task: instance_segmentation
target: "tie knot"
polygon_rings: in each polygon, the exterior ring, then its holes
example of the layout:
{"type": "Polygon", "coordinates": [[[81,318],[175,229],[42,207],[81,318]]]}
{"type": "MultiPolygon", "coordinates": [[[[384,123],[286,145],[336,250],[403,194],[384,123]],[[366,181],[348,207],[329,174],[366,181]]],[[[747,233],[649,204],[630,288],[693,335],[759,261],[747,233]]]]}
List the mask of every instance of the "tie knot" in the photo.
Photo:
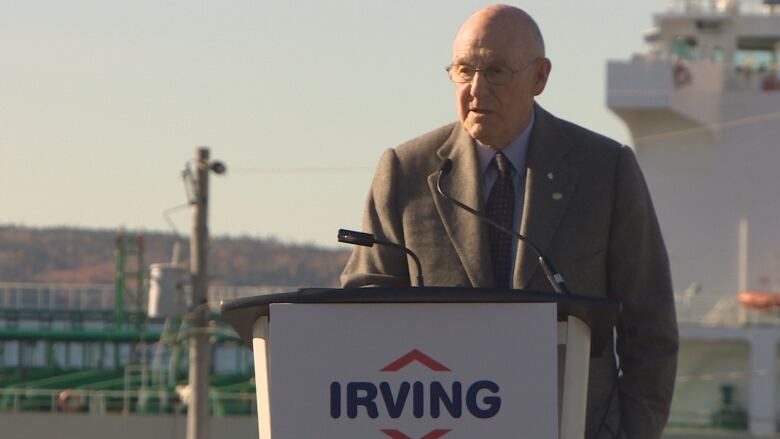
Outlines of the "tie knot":
{"type": "Polygon", "coordinates": [[[506,178],[507,177],[511,177],[513,169],[512,163],[508,159],[503,153],[499,152],[495,154],[494,159],[498,170],[502,177],[506,178]]]}

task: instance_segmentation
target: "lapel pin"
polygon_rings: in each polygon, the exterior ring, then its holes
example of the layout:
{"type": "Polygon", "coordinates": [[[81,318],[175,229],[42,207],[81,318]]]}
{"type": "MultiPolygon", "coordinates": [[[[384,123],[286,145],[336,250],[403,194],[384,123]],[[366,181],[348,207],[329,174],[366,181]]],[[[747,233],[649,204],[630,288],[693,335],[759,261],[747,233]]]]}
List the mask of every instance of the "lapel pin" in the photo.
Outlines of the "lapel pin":
{"type": "Polygon", "coordinates": [[[554,174],[551,172],[550,171],[547,175],[547,177],[549,180],[553,180],[554,178],[554,174]]]}
{"type": "Polygon", "coordinates": [[[552,199],[558,201],[562,199],[563,197],[563,195],[559,192],[556,192],[552,193],[552,199]]]}

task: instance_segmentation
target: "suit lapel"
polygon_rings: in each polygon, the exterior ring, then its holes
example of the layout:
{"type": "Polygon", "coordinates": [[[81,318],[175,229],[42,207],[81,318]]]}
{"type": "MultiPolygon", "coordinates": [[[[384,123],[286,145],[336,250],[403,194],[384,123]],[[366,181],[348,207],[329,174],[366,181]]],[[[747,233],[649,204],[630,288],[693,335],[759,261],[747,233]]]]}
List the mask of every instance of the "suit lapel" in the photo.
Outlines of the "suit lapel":
{"type": "MultiPolygon", "coordinates": [[[[578,176],[576,168],[568,164],[564,157],[572,146],[568,138],[562,134],[560,124],[555,118],[540,107],[536,105],[536,119],[529,145],[524,206],[520,232],[536,245],[545,256],[549,246],[565,212],[567,204],[573,195],[578,176]]],[[[513,287],[526,289],[536,270],[540,269],[537,255],[524,243],[519,243],[518,248],[517,261],[513,275],[513,287]]]]}
{"type": "MultiPolygon", "coordinates": [[[[487,231],[477,217],[459,208],[440,195],[436,188],[438,172],[434,172],[428,178],[429,187],[437,209],[449,238],[455,248],[469,279],[474,287],[489,287],[493,285],[492,270],[487,243],[487,231]]],[[[437,152],[438,158],[452,160],[453,168],[449,175],[442,180],[442,190],[450,196],[475,209],[481,210],[482,198],[480,190],[480,180],[478,159],[470,137],[460,124],[456,124],[450,137],[437,152]]]]}

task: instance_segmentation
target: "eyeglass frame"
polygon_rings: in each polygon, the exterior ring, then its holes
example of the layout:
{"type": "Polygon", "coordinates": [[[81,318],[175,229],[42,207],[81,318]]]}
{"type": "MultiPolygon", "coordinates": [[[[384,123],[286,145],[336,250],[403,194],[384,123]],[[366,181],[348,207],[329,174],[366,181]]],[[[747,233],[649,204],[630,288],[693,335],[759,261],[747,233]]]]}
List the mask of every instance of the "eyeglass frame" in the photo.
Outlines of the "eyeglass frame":
{"type": "Polygon", "coordinates": [[[466,63],[452,63],[445,67],[448,76],[453,83],[460,84],[472,83],[476,77],[477,72],[482,72],[485,77],[485,79],[490,85],[499,86],[506,85],[512,82],[514,75],[523,71],[544,57],[540,56],[537,56],[522,67],[516,70],[510,70],[510,78],[505,82],[495,83],[490,80],[490,75],[486,73],[486,68],[478,68],[466,63]],[[457,81],[453,78],[451,69],[456,66],[468,66],[474,68],[474,73],[470,80],[457,81]]]}

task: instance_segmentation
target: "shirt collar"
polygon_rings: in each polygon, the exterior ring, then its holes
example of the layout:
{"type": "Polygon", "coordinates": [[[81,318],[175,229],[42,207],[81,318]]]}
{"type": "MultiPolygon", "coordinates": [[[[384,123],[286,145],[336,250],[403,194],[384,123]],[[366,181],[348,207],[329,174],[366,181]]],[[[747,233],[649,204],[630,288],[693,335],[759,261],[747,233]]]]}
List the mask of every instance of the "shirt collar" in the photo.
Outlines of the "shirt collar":
{"type": "MultiPolygon", "coordinates": [[[[534,123],[535,115],[532,110],[530,122],[524,131],[514,140],[499,152],[503,152],[513,165],[515,170],[524,173],[526,165],[526,159],[530,136],[534,123]]],[[[488,168],[495,154],[500,151],[491,148],[474,139],[480,164],[480,175],[484,175],[488,168]]]]}

